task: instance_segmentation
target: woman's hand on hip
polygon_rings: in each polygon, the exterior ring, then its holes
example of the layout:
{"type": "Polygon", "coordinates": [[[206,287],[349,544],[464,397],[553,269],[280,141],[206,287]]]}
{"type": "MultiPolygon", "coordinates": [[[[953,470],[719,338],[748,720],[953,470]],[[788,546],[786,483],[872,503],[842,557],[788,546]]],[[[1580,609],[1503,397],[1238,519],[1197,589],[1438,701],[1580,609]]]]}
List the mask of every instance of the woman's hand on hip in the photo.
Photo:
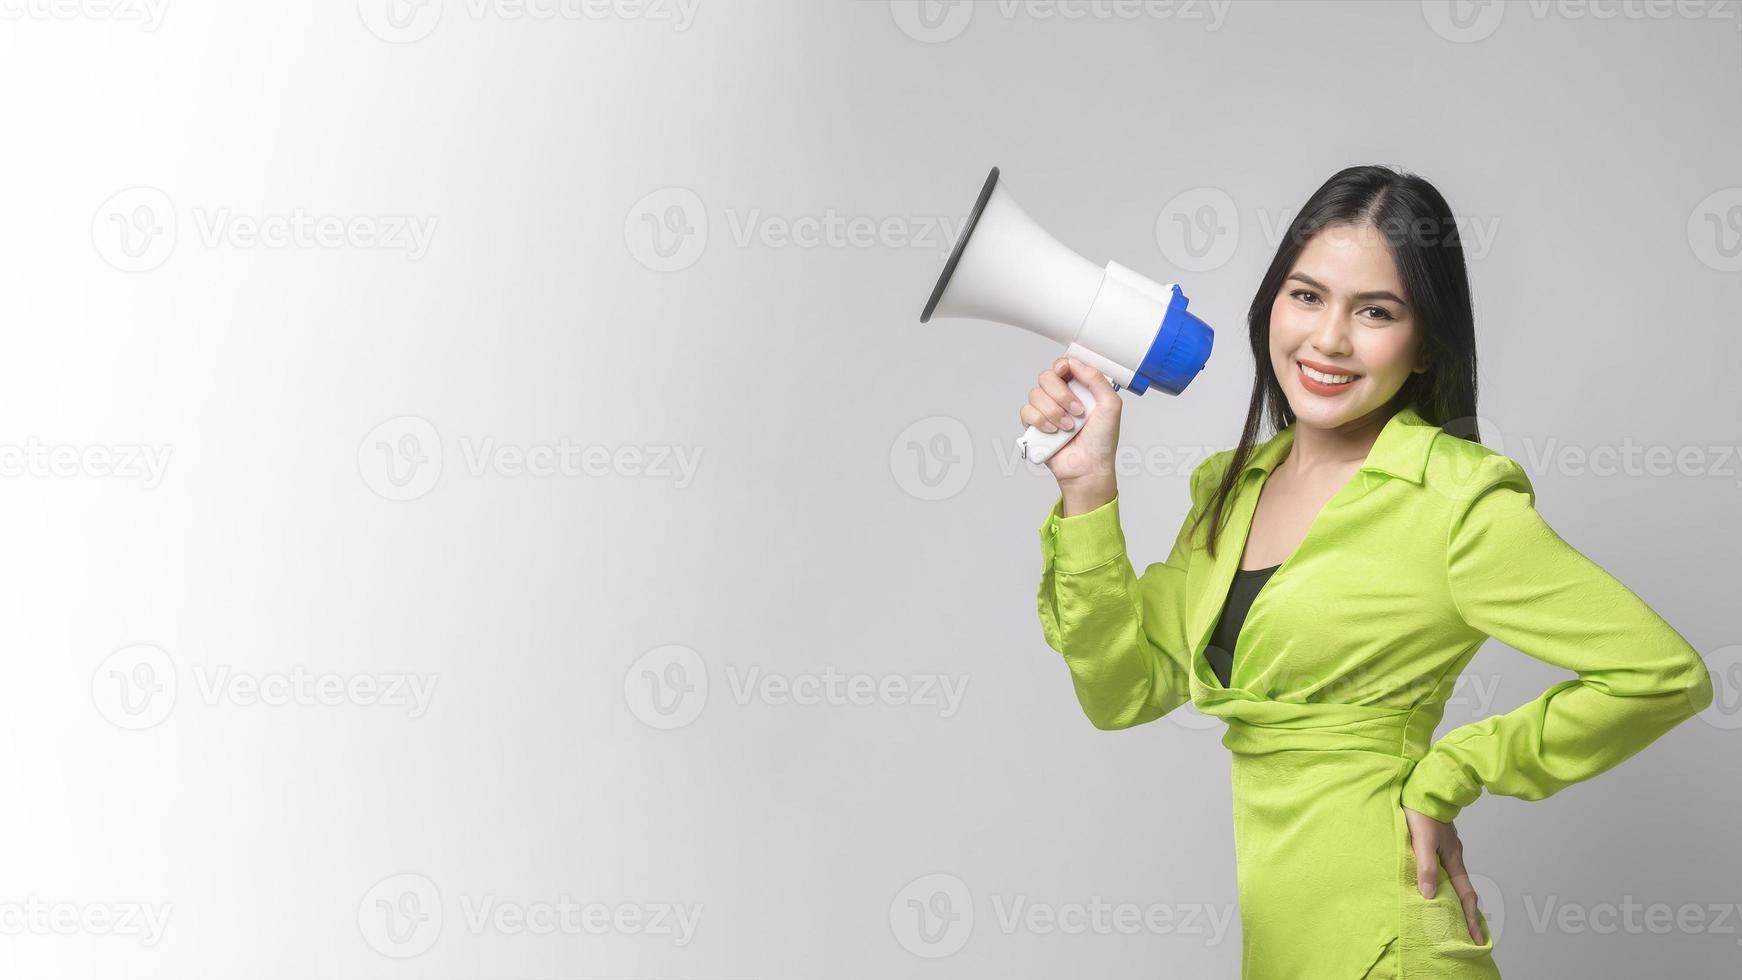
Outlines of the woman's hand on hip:
{"type": "Polygon", "coordinates": [[[1440,821],[1404,806],[1411,842],[1415,857],[1418,889],[1425,898],[1433,898],[1437,888],[1438,868],[1442,863],[1460,900],[1472,942],[1479,945],[1483,942],[1477,910],[1478,900],[1463,859],[1462,845],[1453,823],[1440,821]]]}

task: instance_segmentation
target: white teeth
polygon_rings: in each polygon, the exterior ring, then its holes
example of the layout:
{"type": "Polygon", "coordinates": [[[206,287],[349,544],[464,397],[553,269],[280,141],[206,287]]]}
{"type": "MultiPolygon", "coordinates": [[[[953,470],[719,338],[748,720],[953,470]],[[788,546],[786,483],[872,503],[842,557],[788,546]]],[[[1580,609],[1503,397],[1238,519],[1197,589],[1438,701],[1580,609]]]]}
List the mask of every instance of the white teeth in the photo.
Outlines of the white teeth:
{"type": "Polygon", "coordinates": [[[1354,379],[1355,375],[1339,375],[1327,374],[1316,370],[1304,364],[1299,364],[1300,369],[1309,377],[1322,383],[1331,384],[1338,384],[1350,382],[1354,379]]]}

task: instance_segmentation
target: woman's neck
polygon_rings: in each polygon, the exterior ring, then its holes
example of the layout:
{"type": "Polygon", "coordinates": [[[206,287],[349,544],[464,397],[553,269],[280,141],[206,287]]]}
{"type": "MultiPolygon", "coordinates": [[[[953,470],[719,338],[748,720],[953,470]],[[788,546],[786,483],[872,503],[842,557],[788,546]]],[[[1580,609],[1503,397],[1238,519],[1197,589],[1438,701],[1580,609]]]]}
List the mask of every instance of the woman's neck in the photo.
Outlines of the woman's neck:
{"type": "Polygon", "coordinates": [[[1382,407],[1364,417],[1334,428],[1324,428],[1308,425],[1296,418],[1295,431],[1288,453],[1282,463],[1298,474],[1309,475],[1319,472],[1338,472],[1360,464],[1366,459],[1382,430],[1396,410],[1382,407]]]}

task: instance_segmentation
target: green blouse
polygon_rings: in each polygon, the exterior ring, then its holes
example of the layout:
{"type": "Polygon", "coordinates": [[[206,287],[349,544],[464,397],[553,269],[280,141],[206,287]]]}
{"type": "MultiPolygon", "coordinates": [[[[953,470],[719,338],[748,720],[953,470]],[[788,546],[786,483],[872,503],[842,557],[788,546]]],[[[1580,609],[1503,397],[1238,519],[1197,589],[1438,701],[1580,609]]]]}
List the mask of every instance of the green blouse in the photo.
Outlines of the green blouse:
{"type": "Polygon", "coordinates": [[[1413,861],[1399,804],[1448,822],[1485,791],[1535,801],[1616,766],[1712,702],[1712,681],[1698,652],[1631,590],[1560,538],[1535,508],[1533,484],[1517,461],[1448,433],[1407,407],[1387,420],[1364,465],[1323,507],[1300,544],[1259,592],[1238,635],[1230,684],[1221,684],[1202,655],[1242,556],[1260,488],[1292,444],[1293,423],[1256,447],[1237,483],[1214,560],[1188,528],[1230,465],[1232,449],[1209,456],[1189,477],[1192,508],[1165,560],[1136,573],[1127,553],[1116,499],[1086,514],[1062,518],[1060,497],[1040,529],[1043,563],[1037,606],[1046,641],[1067,663],[1079,703],[1097,729],[1121,729],[1158,719],[1186,702],[1229,723],[1223,742],[1234,754],[1236,841],[1247,942],[1293,947],[1294,968],[1312,959],[1300,943],[1330,943],[1323,975],[1363,968],[1374,956],[1340,952],[1350,940],[1312,940],[1306,931],[1360,928],[1358,919],[1293,914],[1285,907],[1336,886],[1318,863],[1376,851],[1386,859],[1375,870],[1343,869],[1341,887],[1378,891],[1386,899],[1361,911],[1396,918],[1370,938],[1387,955],[1414,959],[1410,976],[1434,976],[1435,957],[1485,955],[1485,949],[1444,930],[1423,923],[1456,910],[1385,891],[1394,885],[1414,889],[1413,861]],[[1464,725],[1431,739],[1460,672],[1490,635],[1519,651],[1576,673],[1513,711],[1464,725]],[[1286,836],[1301,853],[1285,854],[1264,842],[1286,836]],[[1309,877],[1312,887],[1295,894],[1284,878],[1309,877]]]}

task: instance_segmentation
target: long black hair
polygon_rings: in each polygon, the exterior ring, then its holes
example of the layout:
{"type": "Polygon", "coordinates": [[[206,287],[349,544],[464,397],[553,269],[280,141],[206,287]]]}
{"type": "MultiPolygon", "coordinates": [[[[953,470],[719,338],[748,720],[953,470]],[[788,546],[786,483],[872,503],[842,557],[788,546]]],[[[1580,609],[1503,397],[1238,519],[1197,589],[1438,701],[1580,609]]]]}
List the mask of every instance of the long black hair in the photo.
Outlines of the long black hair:
{"type": "Polygon", "coordinates": [[[1273,304],[1300,253],[1313,236],[1329,225],[1370,225],[1382,234],[1397,266],[1429,364],[1422,373],[1412,372],[1390,406],[1392,410],[1412,405],[1425,419],[1460,437],[1479,442],[1476,420],[1477,369],[1471,296],[1464,256],[1455,219],[1445,199],[1427,179],[1392,168],[1367,164],[1340,170],[1317,189],[1292,221],[1260,283],[1248,312],[1249,335],[1256,371],[1242,435],[1209,505],[1196,516],[1194,528],[1211,514],[1207,548],[1213,557],[1229,500],[1254,449],[1262,421],[1279,430],[1295,420],[1270,359],[1270,317],[1273,304]]]}

